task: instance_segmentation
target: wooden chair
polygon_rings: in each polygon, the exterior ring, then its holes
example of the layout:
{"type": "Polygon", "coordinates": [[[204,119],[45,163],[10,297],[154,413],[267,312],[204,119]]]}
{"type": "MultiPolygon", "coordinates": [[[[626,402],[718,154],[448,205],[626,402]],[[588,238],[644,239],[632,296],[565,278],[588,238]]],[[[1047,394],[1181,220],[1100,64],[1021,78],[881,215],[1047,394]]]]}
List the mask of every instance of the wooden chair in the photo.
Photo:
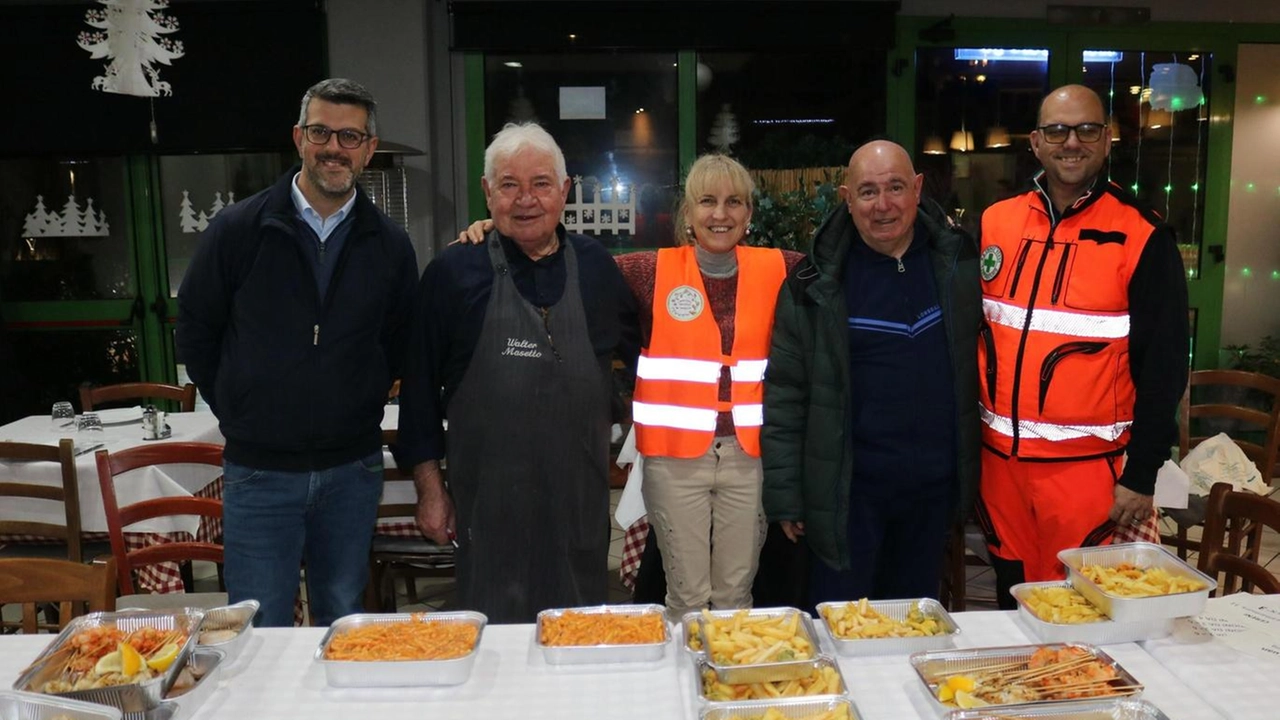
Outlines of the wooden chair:
{"type": "Polygon", "coordinates": [[[2,623],[4,627],[15,627],[28,634],[43,630],[59,631],[70,619],[86,612],[115,610],[116,569],[114,559],[108,556],[87,565],[66,560],[43,558],[0,558],[0,604],[22,604],[22,620],[2,623]],[[37,617],[41,604],[58,603],[58,624],[39,623],[37,617]]]}
{"type": "Polygon", "coordinates": [[[149,382],[127,383],[94,387],[86,382],[80,386],[81,411],[90,411],[102,403],[117,403],[130,400],[168,400],[177,403],[181,412],[194,412],[197,393],[195,385],[191,383],[180,386],[149,382]]]}
{"type": "MultiPolygon", "coordinates": [[[[1184,458],[1197,444],[1220,432],[1214,428],[1230,422],[1232,428],[1228,433],[1232,439],[1258,467],[1265,482],[1270,483],[1280,444],[1280,379],[1257,373],[1226,370],[1192,371],[1179,408],[1179,457],[1184,458]],[[1245,405],[1252,400],[1266,409],[1245,405]]],[[[1198,498],[1192,497],[1193,505],[1188,511],[1165,511],[1175,524],[1174,532],[1160,535],[1162,542],[1177,549],[1178,556],[1185,561],[1189,551],[1198,551],[1200,543],[1188,537],[1188,530],[1203,521],[1198,498]]]]}
{"type": "Polygon", "coordinates": [[[55,446],[0,441],[0,461],[42,461],[60,463],[62,483],[60,487],[23,482],[15,477],[0,477],[0,499],[11,503],[13,498],[43,499],[63,503],[65,522],[61,524],[30,521],[0,520],[0,535],[27,535],[58,540],[60,545],[10,545],[5,548],[4,556],[39,557],[52,557],[56,555],[77,563],[82,562],[81,522],[76,464],[72,438],[64,438],[55,446]]]}
{"type": "MultiPolygon", "coordinates": [[[[452,577],[454,573],[454,548],[450,545],[438,545],[423,537],[397,537],[374,535],[370,557],[370,579],[366,591],[366,608],[372,612],[396,612],[394,583],[396,579],[404,579],[408,601],[413,604],[419,602],[415,580],[419,577],[452,577]]],[[[415,517],[416,503],[380,504],[377,518],[415,517]]],[[[384,470],[384,481],[411,480],[411,472],[389,467],[384,470]]],[[[395,443],[397,434],[396,430],[383,431],[383,441],[387,446],[395,443]]]]}
{"type": "Polygon", "coordinates": [[[1219,581],[1218,595],[1225,596],[1240,591],[1252,592],[1256,588],[1267,594],[1280,594],[1280,579],[1259,562],[1263,529],[1268,526],[1273,532],[1280,532],[1280,502],[1250,492],[1234,491],[1229,483],[1216,483],[1211,490],[1207,506],[1198,565],[1201,571],[1219,581]]]}
{"type": "MultiPolygon", "coordinates": [[[[103,450],[96,452],[96,461],[113,556],[116,560],[119,590],[122,596],[135,594],[133,574],[139,567],[162,562],[176,562],[207,561],[223,565],[223,548],[221,544],[195,540],[161,543],[130,551],[125,547],[124,530],[129,525],[157,517],[192,515],[222,520],[222,502],[218,499],[199,497],[175,497],[153,498],[122,506],[118,502],[115,487],[115,476],[141,467],[171,464],[203,464],[221,468],[223,447],[215,444],[176,442],[136,447],[113,453],[103,450]]],[[[213,593],[197,598],[195,593],[187,593],[184,603],[193,606],[209,606],[225,600],[225,593],[213,593]]],[[[139,600],[139,595],[130,599],[133,606],[159,606],[139,600]]],[[[162,598],[156,599],[162,605],[166,604],[162,598]]]]}

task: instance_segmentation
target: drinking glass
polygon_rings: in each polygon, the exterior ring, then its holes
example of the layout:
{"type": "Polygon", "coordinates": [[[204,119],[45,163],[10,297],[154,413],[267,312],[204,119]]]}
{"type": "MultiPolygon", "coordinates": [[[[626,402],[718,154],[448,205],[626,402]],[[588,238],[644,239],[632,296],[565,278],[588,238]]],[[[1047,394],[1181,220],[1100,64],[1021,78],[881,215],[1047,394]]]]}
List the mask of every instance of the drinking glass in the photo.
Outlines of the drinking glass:
{"type": "Polygon", "coordinates": [[[56,430],[67,429],[75,426],[76,422],[75,410],[71,403],[66,401],[61,401],[53,403],[51,411],[51,419],[52,427],[56,430]]]}
{"type": "Polygon", "coordinates": [[[76,423],[77,432],[83,436],[91,438],[100,438],[104,435],[104,430],[101,418],[96,412],[85,412],[78,416],[76,423]]]}

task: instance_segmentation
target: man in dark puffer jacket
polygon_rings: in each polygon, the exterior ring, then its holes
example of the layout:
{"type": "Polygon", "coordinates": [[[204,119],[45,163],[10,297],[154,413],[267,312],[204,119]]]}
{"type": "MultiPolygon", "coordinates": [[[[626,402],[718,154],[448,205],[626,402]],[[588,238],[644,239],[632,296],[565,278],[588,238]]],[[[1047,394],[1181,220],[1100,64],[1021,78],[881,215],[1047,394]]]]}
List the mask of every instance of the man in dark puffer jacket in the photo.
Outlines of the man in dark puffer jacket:
{"type": "Polygon", "coordinates": [[[765,511],[794,542],[804,535],[812,555],[809,601],[937,596],[945,542],[952,524],[967,515],[977,488],[979,451],[976,343],[981,314],[977,244],[932,202],[921,203],[922,176],[915,173],[906,150],[891,142],[875,140],[854,152],[841,193],[849,209],[835,211],[818,231],[811,256],[792,271],[780,294],[767,373],[762,447],[765,511]]]}

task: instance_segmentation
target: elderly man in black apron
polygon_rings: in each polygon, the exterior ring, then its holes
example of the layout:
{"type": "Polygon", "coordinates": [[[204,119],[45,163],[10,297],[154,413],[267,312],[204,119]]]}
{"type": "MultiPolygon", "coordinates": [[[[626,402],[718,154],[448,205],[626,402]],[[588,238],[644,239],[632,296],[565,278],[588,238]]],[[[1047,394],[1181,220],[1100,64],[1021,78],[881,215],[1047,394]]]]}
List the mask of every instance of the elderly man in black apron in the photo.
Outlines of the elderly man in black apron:
{"type": "Polygon", "coordinates": [[[562,152],[548,133],[534,123],[504,127],[486,150],[483,186],[495,228],[483,245],[451,245],[428,266],[421,280],[408,366],[402,384],[399,448],[400,462],[413,465],[418,497],[417,524],[435,542],[456,542],[458,605],[486,613],[492,622],[531,622],[541,609],[603,603],[606,597],[609,534],[607,472],[612,384],[609,373],[615,353],[633,363],[638,340],[634,301],[607,249],[587,237],[568,234],[559,222],[570,187],[562,152]],[[447,456],[448,484],[444,484],[438,461],[447,456]],[[447,449],[441,426],[448,419],[447,449]]]}

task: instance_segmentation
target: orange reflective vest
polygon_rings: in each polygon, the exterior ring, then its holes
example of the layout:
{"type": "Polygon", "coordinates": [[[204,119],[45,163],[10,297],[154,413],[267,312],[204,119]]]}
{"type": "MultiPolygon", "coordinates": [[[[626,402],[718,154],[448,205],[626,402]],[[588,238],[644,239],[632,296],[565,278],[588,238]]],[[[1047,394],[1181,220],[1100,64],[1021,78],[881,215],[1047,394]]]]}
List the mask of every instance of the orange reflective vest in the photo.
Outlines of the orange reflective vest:
{"type": "Polygon", "coordinates": [[[1117,454],[1126,446],[1133,417],[1135,390],[1129,364],[1129,281],[1159,218],[1132,204],[1118,187],[1101,182],[1054,223],[1048,198],[1035,190],[992,205],[982,216],[980,271],[982,276],[984,321],[979,346],[979,371],[983,373],[980,396],[984,444],[1006,456],[1039,459],[1074,459],[1117,454]]]}
{"type": "Polygon", "coordinates": [[[706,453],[714,437],[718,412],[732,412],[737,438],[745,451],[755,457],[760,455],[759,436],[763,413],[763,379],[768,357],[776,299],[787,272],[781,251],[741,246],[736,247],[738,274],[733,348],[729,356],[723,355],[720,331],[709,304],[693,247],[670,248],[657,251],[653,309],[653,325],[648,347],[643,349],[639,358],[633,408],[638,450],[642,455],[684,458],[698,457],[706,453]],[[728,368],[732,382],[730,402],[720,402],[719,389],[722,368],[728,368]]]}

